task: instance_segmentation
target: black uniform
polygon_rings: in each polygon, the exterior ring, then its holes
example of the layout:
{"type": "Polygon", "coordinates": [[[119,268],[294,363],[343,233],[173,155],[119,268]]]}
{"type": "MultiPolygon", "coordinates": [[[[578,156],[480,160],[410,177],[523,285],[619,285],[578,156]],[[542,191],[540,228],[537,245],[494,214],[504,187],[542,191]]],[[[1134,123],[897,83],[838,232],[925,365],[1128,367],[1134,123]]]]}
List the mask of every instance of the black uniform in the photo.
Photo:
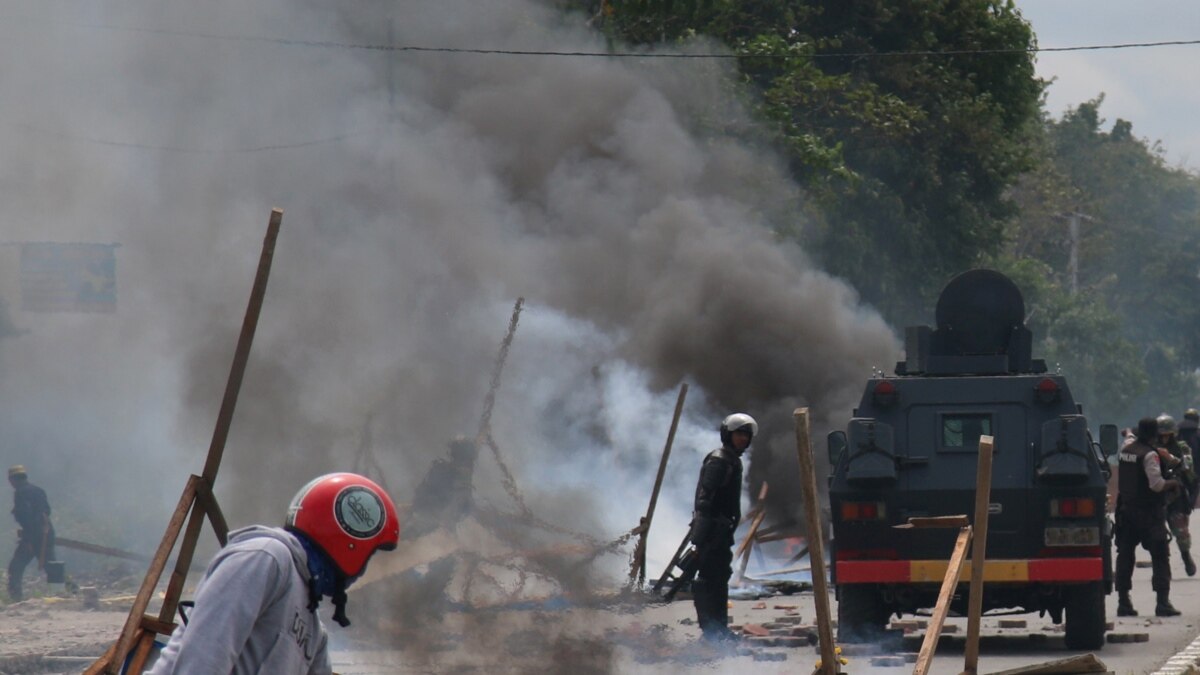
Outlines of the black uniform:
{"type": "Polygon", "coordinates": [[[41,568],[45,561],[55,559],[54,548],[54,532],[50,519],[50,507],[44,490],[30,483],[24,478],[14,484],[14,507],[12,512],[20,527],[18,544],[8,567],[8,594],[14,602],[22,599],[22,576],[28,563],[37,559],[41,568]]]}
{"type": "Polygon", "coordinates": [[[723,447],[710,453],[703,462],[696,490],[691,536],[699,557],[696,579],[693,584],[693,598],[700,627],[707,636],[718,636],[728,632],[728,583],[732,573],[732,559],[733,533],[741,518],[740,501],[743,470],[740,455],[728,447],[723,447]]]}
{"type": "Polygon", "coordinates": [[[1169,561],[1168,532],[1166,524],[1167,495],[1165,490],[1157,491],[1151,488],[1151,478],[1162,481],[1160,459],[1155,449],[1139,440],[1122,449],[1119,455],[1116,541],[1117,553],[1115,586],[1118,591],[1126,593],[1131,590],[1136,548],[1139,544],[1152,554],[1152,589],[1161,594],[1169,592],[1171,576],[1169,561]]]}
{"type": "MultiPolygon", "coordinates": [[[[1185,417],[1179,424],[1178,439],[1186,443],[1190,447],[1193,468],[1200,467],[1200,424],[1195,420],[1185,417]]],[[[1196,479],[1191,485],[1187,486],[1193,500],[1200,492],[1200,470],[1196,479]]]]}

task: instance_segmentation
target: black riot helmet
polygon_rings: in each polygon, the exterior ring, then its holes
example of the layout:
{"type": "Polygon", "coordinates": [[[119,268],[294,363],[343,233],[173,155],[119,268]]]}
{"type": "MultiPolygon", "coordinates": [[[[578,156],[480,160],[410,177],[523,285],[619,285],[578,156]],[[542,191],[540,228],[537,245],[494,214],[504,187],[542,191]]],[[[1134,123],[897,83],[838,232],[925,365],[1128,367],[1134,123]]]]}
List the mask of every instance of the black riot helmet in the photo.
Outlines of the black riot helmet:
{"type": "Polygon", "coordinates": [[[1139,420],[1136,435],[1137,441],[1149,444],[1156,440],[1158,433],[1158,420],[1154,417],[1146,417],[1139,420]]]}

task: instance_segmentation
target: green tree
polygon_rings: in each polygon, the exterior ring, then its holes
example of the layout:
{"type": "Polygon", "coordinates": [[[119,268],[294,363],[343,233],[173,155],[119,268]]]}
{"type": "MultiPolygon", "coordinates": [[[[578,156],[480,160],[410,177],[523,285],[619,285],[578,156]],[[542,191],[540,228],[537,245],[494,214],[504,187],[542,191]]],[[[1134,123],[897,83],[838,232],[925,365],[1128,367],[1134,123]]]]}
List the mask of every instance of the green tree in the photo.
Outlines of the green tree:
{"type": "MultiPolygon", "coordinates": [[[[1103,408],[1129,420],[1167,410],[1177,415],[1182,407],[1196,403],[1196,372],[1200,364],[1200,278],[1200,179],[1187,171],[1167,166],[1160,146],[1135,137],[1130,122],[1120,119],[1104,132],[1100,97],[1068,111],[1060,121],[1046,120],[1036,139],[1038,168],[1023,178],[1012,194],[1023,215],[1009,226],[1010,258],[1034,257],[1044,266],[1041,271],[1053,286],[1069,289],[1068,264],[1073,248],[1077,264],[1078,292],[1070,306],[1053,302],[1046,307],[1052,319],[1093,317],[1082,322],[1071,348],[1093,359],[1101,355],[1107,363],[1105,379],[1092,379],[1103,408]],[[1133,348],[1116,350],[1112,343],[1113,330],[1133,348]],[[1080,226],[1077,240],[1067,236],[1067,224],[1074,218],[1080,226]],[[1108,313],[1121,319],[1115,326],[1098,319],[1108,313]]],[[[1063,352],[1062,363],[1078,363],[1079,359],[1063,352]]]]}
{"type": "Polygon", "coordinates": [[[780,232],[801,235],[830,271],[848,279],[895,324],[919,319],[948,276],[1002,247],[1004,221],[1014,214],[1006,191],[1031,164],[1024,130],[1037,123],[1042,83],[1035,77],[1030,48],[1035,43],[1031,28],[1009,0],[560,0],[564,5],[585,8],[613,38],[633,44],[678,43],[699,34],[719,39],[738,55],[739,72],[757,93],[760,112],[775,123],[781,150],[823,215],[803,232],[793,223],[778,223],[780,232]]]}

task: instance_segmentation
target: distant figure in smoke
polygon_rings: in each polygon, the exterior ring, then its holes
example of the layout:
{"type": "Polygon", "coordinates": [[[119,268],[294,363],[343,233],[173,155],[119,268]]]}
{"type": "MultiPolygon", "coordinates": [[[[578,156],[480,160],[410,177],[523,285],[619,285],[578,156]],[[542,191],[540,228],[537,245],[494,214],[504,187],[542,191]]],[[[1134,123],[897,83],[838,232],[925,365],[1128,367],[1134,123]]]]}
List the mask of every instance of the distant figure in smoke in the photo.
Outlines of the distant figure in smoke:
{"type": "Polygon", "coordinates": [[[475,466],[478,455],[478,445],[464,436],[457,436],[449,442],[449,455],[434,461],[414,493],[409,520],[405,528],[411,538],[421,536],[441,527],[453,527],[473,510],[473,481],[475,466]]]}
{"type": "Polygon", "coordinates": [[[728,582],[732,574],[732,558],[733,534],[741,518],[740,503],[743,469],[741,458],[757,432],[757,422],[745,413],[734,413],[725,418],[720,427],[721,447],[713,451],[704,459],[697,484],[693,517],[689,536],[699,555],[697,575],[692,587],[698,622],[705,638],[714,641],[737,639],[728,627],[728,582]]]}
{"type": "MultiPolygon", "coordinates": [[[[434,461],[416,489],[405,525],[406,536],[410,539],[417,539],[441,528],[452,529],[474,510],[473,478],[479,448],[471,439],[460,435],[450,440],[448,455],[434,461]]],[[[403,605],[423,607],[421,615],[411,615],[412,621],[402,618],[402,622],[416,626],[431,617],[439,617],[452,603],[447,592],[458,568],[458,555],[450,554],[430,562],[423,574],[411,569],[406,576],[403,605]]]]}
{"type": "Polygon", "coordinates": [[[375,551],[395,549],[400,531],[394,502],[376,483],[355,473],[334,473],[315,478],[297,493],[289,506],[284,528],[254,525],[231,532],[227,545],[214,557],[196,591],[194,608],[185,624],[176,629],[149,675],[219,674],[326,675],[333,673],[328,653],[328,634],[316,611],[323,596],[330,596],[335,607],[333,619],[345,628],[350,623],[345,614],[346,588],[362,574],[375,551]]]}
{"type": "Polygon", "coordinates": [[[29,482],[25,466],[15,465],[8,470],[8,479],[14,490],[14,506],[12,512],[19,526],[17,546],[9,563],[7,588],[10,599],[15,602],[23,599],[22,578],[27,565],[34,559],[38,560],[38,570],[45,569],[46,561],[54,559],[55,534],[50,518],[51,510],[45,491],[41,488],[29,482]]]}

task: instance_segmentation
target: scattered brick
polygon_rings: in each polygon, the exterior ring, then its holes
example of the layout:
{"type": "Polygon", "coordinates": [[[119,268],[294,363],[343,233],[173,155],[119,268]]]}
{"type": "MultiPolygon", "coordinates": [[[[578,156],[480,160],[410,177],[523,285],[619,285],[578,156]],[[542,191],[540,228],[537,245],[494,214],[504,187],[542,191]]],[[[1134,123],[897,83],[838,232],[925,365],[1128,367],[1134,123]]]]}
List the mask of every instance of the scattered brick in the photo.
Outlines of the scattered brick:
{"type": "Polygon", "coordinates": [[[790,636],[806,639],[811,644],[816,644],[819,638],[817,628],[810,626],[796,626],[791,628],[790,632],[790,636]]]}
{"type": "Polygon", "coordinates": [[[761,637],[766,637],[770,635],[770,631],[762,625],[754,624],[745,624],[742,628],[742,632],[747,635],[761,637]]]}
{"type": "Polygon", "coordinates": [[[779,610],[794,610],[798,608],[798,605],[783,604],[778,605],[774,605],[774,609],[779,610]]]}
{"type": "Polygon", "coordinates": [[[956,624],[944,624],[942,628],[942,634],[955,634],[959,632],[960,626],[956,624]]]}
{"type": "Polygon", "coordinates": [[[797,648],[809,646],[810,643],[808,639],[804,637],[798,637],[784,636],[775,638],[776,646],[787,648],[797,648]]]}
{"type": "Polygon", "coordinates": [[[744,640],[750,647],[770,647],[774,646],[777,638],[771,637],[761,637],[755,636],[753,637],[749,637],[744,640]]]}
{"type": "Polygon", "coordinates": [[[1011,628],[1009,629],[1023,628],[1027,628],[1027,621],[1023,619],[1000,619],[998,623],[1000,628],[1011,628]]]}
{"type": "Polygon", "coordinates": [[[803,622],[803,618],[797,614],[796,615],[792,615],[780,617],[776,619],[776,623],[788,625],[797,625],[803,622]]]}
{"type": "Polygon", "coordinates": [[[767,604],[764,602],[758,602],[751,607],[751,609],[756,610],[763,610],[767,608],[767,604]]]}
{"type": "Polygon", "coordinates": [[[1110,631],[1115,629],[1115,622],[1113,621],[1109,621],[1107,622],[1106,623],[1106,630],[1110,631]]]}
{"type": "Polygon", "coordinates": [[[845,643],[837,645],[842,648],[842,656],[864,656],[877,655],[882,649],[877,645],[866,643],[845,643]]]}

